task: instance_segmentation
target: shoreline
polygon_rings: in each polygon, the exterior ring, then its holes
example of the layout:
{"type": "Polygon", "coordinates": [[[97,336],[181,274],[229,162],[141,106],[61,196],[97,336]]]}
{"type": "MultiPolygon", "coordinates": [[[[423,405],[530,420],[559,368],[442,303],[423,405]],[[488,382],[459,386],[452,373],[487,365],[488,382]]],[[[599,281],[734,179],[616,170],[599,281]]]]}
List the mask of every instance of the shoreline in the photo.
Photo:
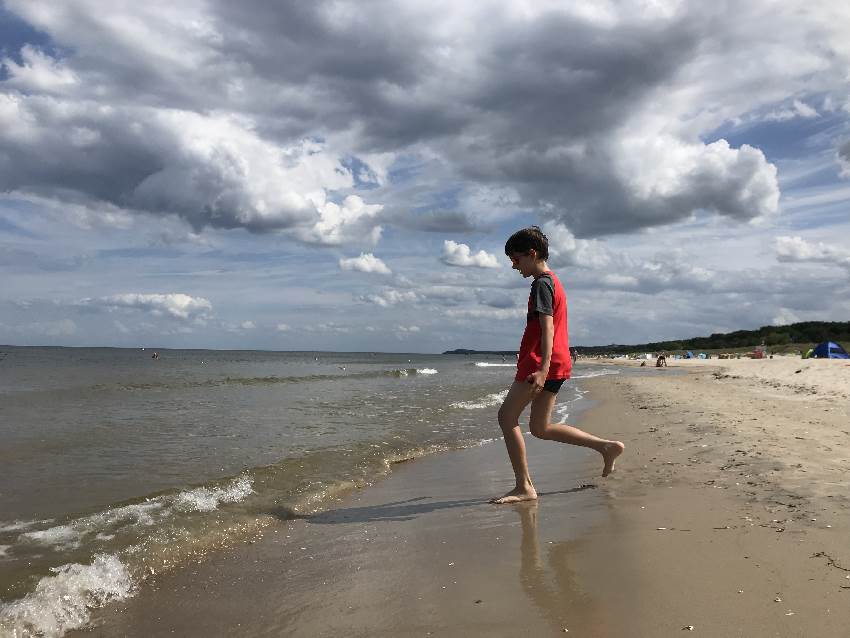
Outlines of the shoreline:
{"type": "Polygon", "coordinates": [[[627,443],[613,476],[598,478],[595,453],[527,438],[532,475],[542,495],[538,503],[496,507],[485,502],[513,482],[502,441],[480,447],[442,453],[395,466],[390,476],[348,496],[331,512],[273,525],[256,543],[217,555],[206,562],[153,580],[137,597],[93,613],[95,628],[68,635],[206,635],[223,631],[265,635],[515,635],[519,632],[569,632],[583,636],[671,636],[690,626],[706,635],[781,636],[840,635],[850,621],[850,552],[844,542],[850,529],[850,503],[843,478],[850,432],[846,402],[835,406],[829,399],[779,392],[769,385],[712,373],[708,365],[674,374],[617,375],[582,380],[592,405],[574,421],[580,428],[627,443]]]}

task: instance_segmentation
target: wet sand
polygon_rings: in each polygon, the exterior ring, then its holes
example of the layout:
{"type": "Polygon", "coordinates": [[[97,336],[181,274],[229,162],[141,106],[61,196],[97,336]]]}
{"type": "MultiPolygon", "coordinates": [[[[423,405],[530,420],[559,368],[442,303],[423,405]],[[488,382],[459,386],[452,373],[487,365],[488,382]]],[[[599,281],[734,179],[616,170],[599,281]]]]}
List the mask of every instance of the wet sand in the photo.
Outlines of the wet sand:
{"type": "Polygon", "coordinates": [[[492,506],[486,500],[511,488],[511,474],[502,442],[397,465],[390,477],[344,498],[331,511],[311,517],[272,524],[254,544],[223,552],[198,565],[158,576],[133,599],[95,614],[96,628],[73,635],[104,636],[214,635],[377,636],[547,635],[608,636],[677,636],[688,627],[702,636],[844,636],[850,623],[850,500],[846,488],[850,418],[846,401],[794,394],[716,374],[709,367],[685,371],[652,371],[638,377],[602,377],[585,383],[597,404],[573,422],[602,436],[623,440],[628,448],[611,477],[601,479],[601,459],[592,451],[528,439],[531,472],[542,498],[535,504],[492,506]]]}

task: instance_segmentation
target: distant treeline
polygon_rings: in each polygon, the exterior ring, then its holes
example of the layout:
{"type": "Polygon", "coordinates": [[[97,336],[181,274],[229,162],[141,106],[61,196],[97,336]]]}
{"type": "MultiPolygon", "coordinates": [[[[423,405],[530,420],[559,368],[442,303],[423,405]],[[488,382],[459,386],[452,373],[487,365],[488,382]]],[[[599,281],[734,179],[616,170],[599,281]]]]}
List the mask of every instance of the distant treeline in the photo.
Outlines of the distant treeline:
{"type": "Polygon", "coordinates": [[[451,354],[474,355],[490,355],[515,356],[518,352],[515,350],[491,351],[464,349],[454,349],[456,350],[445,351],[441,354],[451,354]]]}
{"type": "Polygon", "coordinates": [[[636,352],[649,352],[691,350],[716,350],[750,348],[763,344],[775,347],[790,344],[809,344],[814,345],[827,340],[837,341],[846,347],[850,344],[850,322],[802,322],[783,326],[764,326],[756,330],[741,330],[729,333],[718,333],[705,337],[630,345],[613,344],[604,346],[576,346],[577,353],[584,355],[611,354],[626,354],[636,352]]]}

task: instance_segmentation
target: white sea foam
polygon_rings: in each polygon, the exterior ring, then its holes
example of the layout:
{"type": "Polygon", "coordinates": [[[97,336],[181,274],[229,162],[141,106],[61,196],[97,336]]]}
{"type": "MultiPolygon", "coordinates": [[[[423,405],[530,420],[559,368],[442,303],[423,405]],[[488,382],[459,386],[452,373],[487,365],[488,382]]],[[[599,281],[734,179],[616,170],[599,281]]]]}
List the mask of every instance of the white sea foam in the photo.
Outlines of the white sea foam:
{"type": "Polygon", "coordinates": [[[0,558],[6,557],[7,555],[7,551],[13,546],[9,545],[0,545],[0,558]]]}
{"type": "Polygon", "coordinates": [[[450,407],[462,409],[480,409],[500,405],[504,400],[508,393],[508,389],[501,392],[487,395],[477,400],[469,401],[454,402],[450,404],[450,407]]]}
{"type": "Polygon", "coordinates": [[[566,403],[561,405],[556,405],[554,410],[555,416],[554,422],[562,423],[567,421],[569,417],[569,411],[570,403],[566,403]]]}
{"type": "Polygon", "coordinates": [[[475,362],[474,366],[481,367],[516,367],[516,363],[503,363],[481,362],[475,362]]]}
{"type": "Polygon", "coordinates": [[[253,492],[252,479],[246,475],[233,480],[228,486],[220,488],[211,488],[202,487],[177,494],[174,500],[175,507],[182,511],[195,511],[206,512],[215,510],[220,503],[232,503],[241,501],[253,492]]]}
{"type": "Polygon", "coordinates": [[[160,499],[152,499],[142,503],[134,504],[110,509],[88,518],[93,522],[100,523],[112,526],[119,525],[125,523],[133,525],[150,526],[155,524],[156,520],[155,516],[166,506],[160,499]]]}
{"type": "Polygon", "coordinates": [[[589,371],[577,374],[572,374],[571,377],[573,379],[583,378],[587,378],[610,375],[615,375],[620,374],[620,370],[605,369],[597,370],[589,371]]]}
{"type": "Polygon", "coordinates": [[[437,374],[438,370],[431,368],[425,368],[421,369],[416,369],[417,374],[424,374],[428,375],[433,374],[437,374]]]}
{"type": "Polygon", "coordinates": [[[0,522],[0,533],[6,532],[17,531],[28,529],[40,523],[45,523],[50,522],[50,520],[38,521],[23,521],[18,520],[8,523],[0,522]]]}
{"type": "Polygon", "coordinates": [[[91,565],[69,564],[52,569],[55,575],[43,577],[38,583],[35,590],[19,600],[0,604],[0,637],[41,636],[48,638],[57,638],[70,630],[83,627],[90,620],[90,610],[101,607],[111,601],[125,599],[134,593],[134,583],[125,565],[115,555],[97,554],[91,565]]]}
{"type": "Polygon", "coordinates": [[[95,533],[99,535],[104,530],[110,529],[116,531],[126,527],[151,526],[169,513],[164,503],[155,498],[146,502],[113,508],[71,521],[69,523],[40,530],[26,532],[20,535],[20,541],[32,542],[58,549],[71,549],[79,547],[86,535],[95,533]],[[153,514],[161,514],[156,519],[153,514]]]}
{"type": "Polygon", "coordinates": [[[19,539],[25,542],[35,543],[58,550],[79,548],[87,535],[92,535],[99,540],[110,540],[118,533],[130,530],[136,533],[141,528],[152,527],[171,517],[176,512],[207,512],[215,510],[222,503],[236,503],[253,493],[252,480],[249,476],[240,476],[224,486],[213,488],[201,487],[171,495],[164,495],[139,503],[113,508],[46,529],[30,531],[20,534],[19,539]]]}
{"type": "Polygon", "coordinates": [[[32,542],[61,549],[69,549],[79,547],[82,537],[86,532],[75,525],[61,525],[42,530],[32,531],[21,534],[19,539],[32,542]]]}

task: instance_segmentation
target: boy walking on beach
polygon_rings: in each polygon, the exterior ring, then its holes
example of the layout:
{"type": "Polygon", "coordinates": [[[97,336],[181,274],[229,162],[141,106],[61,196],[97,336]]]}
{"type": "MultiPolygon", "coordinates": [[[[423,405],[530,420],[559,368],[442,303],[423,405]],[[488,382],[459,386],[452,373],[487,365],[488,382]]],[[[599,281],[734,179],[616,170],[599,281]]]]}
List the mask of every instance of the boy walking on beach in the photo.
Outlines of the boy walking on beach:
{"type": "Polygon", "coordinates": [[[557,393],[564,381],[570,377],[572,363],[568,340],[566,296],[559,280],[548,268],[548,239],[536,225],[514,233],[505,244],[505,253],[511,259],[513,268],[525,278],[533,277],[528,304],[527,324],[521,342],[515,379],[498,413],[498,418],[516,480],[515,488],[503,496],[492,500],[493,503],[504,504],[537,499],[537,494],[529,476],[524,440],[519,424],[519,418],[526,406],[531,404],[530,427],[532,434],[538,438],[592,448],[602,455],[604,463],[602,476],[607,476],[613,469],[616,458],[624,451],[622,442],[603,439],[566,424],[552,424],[550,420],[557,393]]]}

